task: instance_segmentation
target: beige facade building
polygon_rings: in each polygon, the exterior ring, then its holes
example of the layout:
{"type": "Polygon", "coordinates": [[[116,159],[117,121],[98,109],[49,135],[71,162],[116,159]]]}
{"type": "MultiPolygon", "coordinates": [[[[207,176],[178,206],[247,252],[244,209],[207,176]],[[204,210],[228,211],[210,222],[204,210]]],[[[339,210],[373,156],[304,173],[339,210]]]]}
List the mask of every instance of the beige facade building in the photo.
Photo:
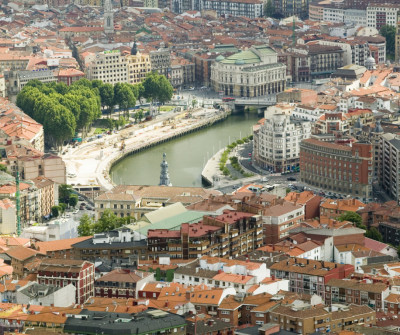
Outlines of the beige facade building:
{"type": "Polygon", "coordinates": [[[12,234],[16,232],[16,225],[17,221],[16,212],[16,207],[14,202],[7,198],[0,200],[0,234],[12,234]]]}
{"type": "Polygon", "coordinates": [[[40,176],[32,180],[38,190],[39,196],[39,207],[40,217],[41,217],[51,214],[51,207],[55,205],[55,188],[58,187],[53,181],[49,179],[42,176],[40,176]]]}
{"type": "Polygon", "coordinates": [[[211,67],[211,82],[215,91],[223,91],[225,95],[244,97],[255,97],[284,91],[286,86],[286,65],[277,62],[277,54],[273,49],[265,45],[255,46],[248,49],[225,58],[221,54],[216,58],[216,62],[211,67]]]}
{"type": "Polygon", "coordinates": [[[105,83],[113,84],[127,82],[125,83],[135,84],[141,82],[151,70],[150,56],[147,54],[142,54],[138,51],[135,55],[129,54],[127,55],[123,54],[118,50],[111,50],[97,53],[95,59],[87,67],[88,80],[101,80],[105,83]]]}
{"type": "Polygon", "coordinates": [[[206,199],[213,194],[221,194],[217,191],[209,190],[203,188],[189,187],[184,187],[146,186],[124,185],[118,185],[111,190],[99,196],[94,200],[95,204],[95,219],[100,218],[105,209],[111,209],[116,216],[123,217],[131,216],[138,219],[144,214],[174,203],[179,202],[186,206],[206,199]]]}

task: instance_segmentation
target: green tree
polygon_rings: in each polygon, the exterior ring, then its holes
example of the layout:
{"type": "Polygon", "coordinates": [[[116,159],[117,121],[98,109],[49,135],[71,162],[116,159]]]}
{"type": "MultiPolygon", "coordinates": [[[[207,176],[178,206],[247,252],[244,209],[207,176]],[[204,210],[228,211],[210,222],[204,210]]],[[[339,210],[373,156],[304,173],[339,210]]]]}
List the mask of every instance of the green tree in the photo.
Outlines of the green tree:
{"type": "Polygon", "coordinates": [[[61,202],[60,204],[59,202],[60,212],[63,213],[64,213],[68,206],[67,203],[65,203],[61,202]]]}
{"type": "Polygon", "coordinates": [[[161,279],[161,271],[159,267],[156,269],[155,277],[156,281],[160,281],[161,279]]]}
{"type": "Polygon", "coordinates": [[[397,253],[399,258],[400,258],[400,244],[397,249],[397,253]]]}
{"type": "Polygon", "coordinates": [[[349,221],[353,223],[358,227],[360,227],[362,224],[362,218],[358,213],[350,211],[346,211],[346,212],[341,214],[337,219],[341,222],[345,221],[349,221]]]}
{"type": "Polygon", "coordinates": [[[51,213],[53,217],[58,217],[60,214],[61,210],[60,206],[52,206],[51,209],[51,213]]]}
{"type": "Polygon", "coordinates": [[[370,230],[369,228],[365,234],[366,237],[376,240],[380,242],[384,241],[383,240],[383,238],[381,234],[375,227],[371,227],[370,230]]]}
{"type": "Polygon", "coordinates": [[[94,233],[99,233],[112,230],[116,228],[117,221],[118,217],[109,209],[106,209],[103,213],[100,218],[94,225],[94,233]]]}
{"type": "Polygon", "coordinates": [[[123,83],[117,83],[114,87],[114,104],[119,106],[119,110],[125,111],[124,112],[125,116],[128,112],[128,118],[129,118],[129,114],[128,109],[134,107],[136,103],[136,98],[129,84],[123,83]]]}
{"type": "Polygon", "coordinates": [[[268,0],[264,5],[264,16],[267,17],[273,17],[275,13],[275,8],[272,0],[268,0]]]}
{"type": "Polygon", "coordinates": [[[99,91],[101,100],[101,105],[108,110],[109,116],[110,116],[115,105],[114,102],[114,88],[111,84],[107,83],[100,87],[99,91]]]}
{"type": "Polygon", "coordinates": [[[159,75],[158,80],[158,87],[157,100],[162,104],[163,104],[171,100],[173,95],[173,87],[166,77],[163,75],[159,75]]]}
{"type": "Polygon", "coordinates": [[[192,107],[194,108],[196,106],[197,102],[196,98],[195,100],[194,98],[192,101],[192,107]]]}
{"type": "Polygon", "coordinates": [[[79,237],[80,236],[89,236],[93,235],[93,231],[94,225],[93,219],[87,214],[84,214],[80,219],[80,223],[77,229],[79,237]]]}
{"type": "Polygon", "coordinates": [[[3,164],[0,164],[0,171],[6,172],[7,174],[7,166],[3,164]]]}
{"type": "Polygon", "coordinates": [[[69,197],[69,198],[68,202],[69,206],[74,207],[78,204],[78,196],[75,194],[71,194],[69,197]]]}
{"type": "Polygon", "coordinates": [[[73,189],[71,185],[65,184],[60,184],[59,187],[58,191],[59,193],[59,201],[65,203],[69,203],[69,199],[73,191],[73,189]]]}
{"type": "Polygon", "coordinates": [[[174,278],[174,270],[172,269],[168,269],[166,272],[166,281],[168,282],[172,282],[174,278]]]}
{"type": "Polygon", "coordinates": [[[380,33],[386,40],[386,51],[387,57],[393,59],[395,54],[395,49],[396,33],[396,29],[394,26],[389,25],[385,25],[380,28],[380,33]]]}

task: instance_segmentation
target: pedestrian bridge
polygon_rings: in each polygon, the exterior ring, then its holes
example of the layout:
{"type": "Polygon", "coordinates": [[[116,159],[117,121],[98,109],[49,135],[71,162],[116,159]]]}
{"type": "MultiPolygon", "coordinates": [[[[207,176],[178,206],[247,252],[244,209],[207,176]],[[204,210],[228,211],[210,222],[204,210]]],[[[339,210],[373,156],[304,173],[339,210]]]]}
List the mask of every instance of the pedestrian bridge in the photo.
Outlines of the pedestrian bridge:
{"type": "Polygon", "coordinates": [[[271,106],[276,104],[276,95],[269,95],[267,96],[263,96],[252,98],[240,97],[242,98],[236,98],[233,102],[236,108],[237,107],[242,107],[246,106],[251,107],[259,107],[259,108],[271,106]]]}

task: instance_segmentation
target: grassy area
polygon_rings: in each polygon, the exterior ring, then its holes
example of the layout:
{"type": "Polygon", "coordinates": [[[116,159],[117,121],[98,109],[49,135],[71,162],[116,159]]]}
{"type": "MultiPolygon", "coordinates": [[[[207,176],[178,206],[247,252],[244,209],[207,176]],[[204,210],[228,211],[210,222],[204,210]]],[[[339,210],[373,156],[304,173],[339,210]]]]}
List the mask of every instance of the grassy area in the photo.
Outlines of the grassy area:
{"type": "Polygon", "coordinates": [[[105,128],[96,128],[94,132],[94,135],[103,134],[103,133],[109,131],[105,128]]]}
{"type": "Polygon", "coordinates": [[[161,110],[159,111],[168,112],[174,109],[176,107],[170,106],[163,106],[159,109],[161,110]]]}

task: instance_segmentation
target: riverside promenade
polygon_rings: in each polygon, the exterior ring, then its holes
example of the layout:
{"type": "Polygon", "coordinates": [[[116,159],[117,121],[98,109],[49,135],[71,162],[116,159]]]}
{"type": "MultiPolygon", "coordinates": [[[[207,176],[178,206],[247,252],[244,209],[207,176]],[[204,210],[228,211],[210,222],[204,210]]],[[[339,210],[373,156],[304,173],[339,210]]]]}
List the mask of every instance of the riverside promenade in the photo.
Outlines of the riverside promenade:
{"type": "Polygon", "coordinates": [[[77,175],[74,177],[68,177],[68,183],[72,185],[98,185],[107,190],[111,189],[114,185],[109,175],[109,171],[114,164],[128,155],[148,148],[206,127],[226,118],[228,113],[220,110],[204,108],[191,110],[188,118],[188,112],[176,113],[170,113],[163,115],[152,121],[124,129],[115,134],[110,135],[106,135],[101,138],[94,141],[82,144],[76,148],[69,147],[64,150],[68,151],[62,156],[65,161],[68,175],[77,175]],[[124,149],[121,148],[124,141],[124,149]]]}

